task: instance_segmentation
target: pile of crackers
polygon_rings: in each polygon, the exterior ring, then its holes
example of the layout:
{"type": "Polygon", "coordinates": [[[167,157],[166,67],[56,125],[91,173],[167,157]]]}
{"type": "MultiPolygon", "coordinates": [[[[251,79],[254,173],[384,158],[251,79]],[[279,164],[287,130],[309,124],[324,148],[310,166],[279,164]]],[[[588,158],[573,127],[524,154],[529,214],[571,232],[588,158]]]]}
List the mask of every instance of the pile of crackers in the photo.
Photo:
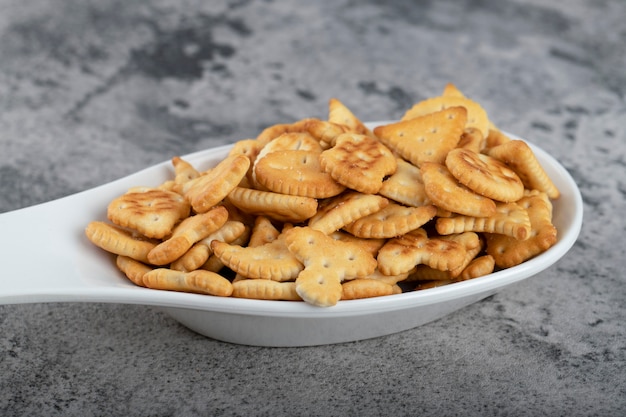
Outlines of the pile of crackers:
{"type": "Polygon", "coordinates": [[[267,127],[256,138],[237,141],[225,158],[214,167],[202,172],[180,157],[172,158],[172,179],[154,187],[136,186],[109,203],[106,221],[92,221],[85,229],[90,242],[115,255],[117,268],[134,284],[155,289],[268,300],[304,301],[319,307],[330,307],[343,300],[383,296],[424,289],[479,277],[519,264],[543,252],[556,243],[557,231],[552,222],[552,200],[559,198],[559,192],[526,142],[508,137],[492,123],[479,103],[465,96],[455,85],[449,83],[440,95],[415,103],[399,121],[369,129],[349,108],[336,98],[329,101],[328,119],[311,118],[267,127]]]}

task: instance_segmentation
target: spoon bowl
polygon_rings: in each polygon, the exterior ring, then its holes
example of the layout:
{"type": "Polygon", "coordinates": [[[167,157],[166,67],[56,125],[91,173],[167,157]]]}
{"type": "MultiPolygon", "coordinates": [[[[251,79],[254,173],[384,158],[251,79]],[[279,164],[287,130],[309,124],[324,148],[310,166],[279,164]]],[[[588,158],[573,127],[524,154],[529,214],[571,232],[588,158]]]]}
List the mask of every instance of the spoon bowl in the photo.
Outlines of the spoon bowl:
{"type": "MultiPolygon", "coordinates": [[[[116,268],[114,257],[89,242],[83,231],[90,221],[106,219],[106,208],[110,201],[132,187],[140,185],[157,185],[173,177],[173,169],[169,160],[110,183],[60,199],[0,215],[0,251],[3,268],[0,274],[0,304],[56,302],[100,302],[156,306],[190,329],[208,337],[233,343],[260,346],[308,346],[347,342],[382,336],[417,327],[447,315],[547,269],[565,255],[575,242],[581,229],[583,208],[581,195],[574,181],[565,168],[539,147],[529,143],[542,165],[561,192],[561,197],[554,202],[554,223],[558,230],[558,242],[547,251],[517,266],[474,279],[431,289],[368,299],[342,301],[330,308],[320,308],[301,302],[238,299],[150,289],[135,286],[116,268]]],[[[182,156],[199,169],[208,169],[226,156],[232,146],[224,146],[182,156]]]]}

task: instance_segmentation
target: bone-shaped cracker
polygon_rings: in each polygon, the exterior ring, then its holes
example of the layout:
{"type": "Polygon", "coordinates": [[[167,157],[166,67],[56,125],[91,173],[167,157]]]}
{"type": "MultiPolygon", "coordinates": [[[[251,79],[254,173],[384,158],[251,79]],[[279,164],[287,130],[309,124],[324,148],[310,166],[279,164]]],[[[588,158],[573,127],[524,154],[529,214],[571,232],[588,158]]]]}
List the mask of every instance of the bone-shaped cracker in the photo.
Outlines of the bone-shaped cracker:
{"type": "Polygon", "coordinates": [[[425,230],[421,228],[397,238],[391,239],[381,248],[377,256],[378,266],[382,273],[388,275],[396,275],[409,271],[418,264],[425,264],[438,270],[452,270],[461,265],[465,258],[466,250],[463,245],[455,241],[438,238],[429,238],[425,230]]]}
{"type": "Polygon", "coordinates": [[[334,305],[342,298],[342,287],[341,282],[348,277],[352,278],[365,277],[375,271],[377,263],[375,258],[358,244],[336,240],[320,231],[307,227],[294,227],[284,233],[287,245],[290,251],[304,264],[304,268],[296,279],[296,291],[302,299],[314,305],[326,307],[334,305]]]}

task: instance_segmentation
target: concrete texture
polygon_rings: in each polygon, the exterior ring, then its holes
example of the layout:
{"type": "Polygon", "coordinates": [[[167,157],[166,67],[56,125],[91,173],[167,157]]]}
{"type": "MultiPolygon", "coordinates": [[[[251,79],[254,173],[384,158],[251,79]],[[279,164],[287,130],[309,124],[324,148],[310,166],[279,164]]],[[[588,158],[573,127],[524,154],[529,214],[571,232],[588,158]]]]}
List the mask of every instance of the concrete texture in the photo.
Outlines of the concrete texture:
{"type": "Polygon", "coordinates": [[[355,415],[481,415],[617,416],[626,414],[626,264],[625,247],[626,174],[626,3],[620,0],[364,1],[227,1],[0,0],[0,213],[65,196],[109,181],[178,155],[251,137],[270,124],[326,115],[328,98],[338,97],[363,120],[397,119],[413,102],[439,93],[447,81],[452,83],[483,104],[498,127],[530,139],[555,156],[576,179],[586,203],[581,238],[562,260],[543,273],[436,322],[384,338],[313,348],[263,348],[232,345],[198,336],[154,308],[128,305],[67,303],[0,306],[0,416],[207,415],[355,415]]]}

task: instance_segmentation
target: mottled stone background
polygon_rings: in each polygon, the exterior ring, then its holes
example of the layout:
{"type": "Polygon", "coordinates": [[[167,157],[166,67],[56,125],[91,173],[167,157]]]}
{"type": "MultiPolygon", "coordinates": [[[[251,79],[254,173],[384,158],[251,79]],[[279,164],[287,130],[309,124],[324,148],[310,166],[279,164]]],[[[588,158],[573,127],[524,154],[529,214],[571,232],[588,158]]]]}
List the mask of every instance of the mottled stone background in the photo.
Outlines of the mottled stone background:
{"type": "Polygon", "coordinates": [[[575,177],[585,201],[585,221],[579,241],[565,258],[544,273],[434,323],[389,337],[347,344],[299,349],[271,349],[231,345],[198,336],[151,307],[86,304],[11,305],[0,307],[0,415],[7,415],[496,415],[623,415],[626,411],[626,267],[624,214],[626,209],[626,2],[620,0],[310,1],[231,1],[0,0],[0,213],[68,195],[123,176],[174,156],[253,136],[270,124],[326,115],[328,99],[337,96],[363,120],[397,119],[412,103],[440,92],[447,82],[454,82],[463,92],[481,102],[499,127],[534,141],[557,158],[575,177]]]}

